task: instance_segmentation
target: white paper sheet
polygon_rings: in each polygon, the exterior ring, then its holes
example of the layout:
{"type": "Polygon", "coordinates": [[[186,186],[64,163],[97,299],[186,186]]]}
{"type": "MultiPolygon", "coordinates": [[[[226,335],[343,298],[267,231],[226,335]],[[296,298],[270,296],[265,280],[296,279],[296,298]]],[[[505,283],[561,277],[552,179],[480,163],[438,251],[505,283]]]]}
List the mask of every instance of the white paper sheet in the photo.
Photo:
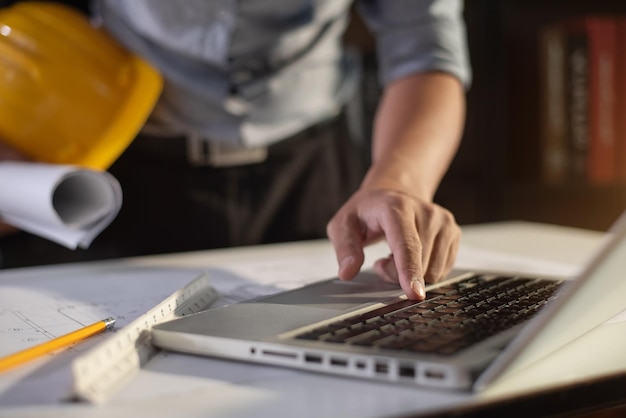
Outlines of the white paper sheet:
{"type": "Polygon", "coordinates": [[[579,272],[582,265],[544,259],[544,260],[523,255],[466,246],[460,246],[455,265],[456,269],[484,271],[505,272],[513,272],[521,274],[549,276],[567,278],[574,278],[579,272]]]}
{"type": "Polygon", "coordinates": [[[99,233],[109,225],[118,213],[122,203],[122,192],[119,183],[110,173],[72,166],[41,163],[2,161],[0,165],[0,220],[26,231],[53,241],[72,249],[79,247],[87,248],[99,233]]]}
{"type": "MultiPolygon", "coordinates": [[[[96,269],[86,269],[79,266],[29,269],[0,275],[0,356],[4,356],[49,340],[108,317],[117,319],[113,333],[130,323],[170,295],[196,278],[204,270],[139,267],[125,267],[112,264],[104,264],[96,269]]],[[[109,331],[90,338],[65,350],[49,354],[0,375],[0,405],[18,404],[22,402],[42,403],[51,402],[56,403],[69,392],[72,383],[69,364],[75,358],[114,334],[109,331]]]]}

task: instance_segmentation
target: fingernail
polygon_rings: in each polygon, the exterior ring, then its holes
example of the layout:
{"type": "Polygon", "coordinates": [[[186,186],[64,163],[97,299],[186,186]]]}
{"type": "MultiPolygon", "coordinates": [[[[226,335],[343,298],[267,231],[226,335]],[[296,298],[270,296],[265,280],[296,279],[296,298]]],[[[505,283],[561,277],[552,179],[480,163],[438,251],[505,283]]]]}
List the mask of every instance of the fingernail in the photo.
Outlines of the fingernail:
{"type": "Polygon", "coordinates": [[[354,258],[352,255],[351,255],[343,258],[340,262],[340,266],[343,268],[349,265],[353,262],[354,258]]]}
{"type": "Polygon", "coordinates": [[[339,269],[340,273],[342,272],[352,264],[354,260],[354,257],[350,255],[351,256],[347,256],[340,260],[339,265],[339,269]]]}
{"type": "Polygon", "coordinates": [[[425,297],[425,293],[424,282],[422,278],[416,277],[411,280],[411,287],[414,292],[420,300],[424,299],[425,297]]]}

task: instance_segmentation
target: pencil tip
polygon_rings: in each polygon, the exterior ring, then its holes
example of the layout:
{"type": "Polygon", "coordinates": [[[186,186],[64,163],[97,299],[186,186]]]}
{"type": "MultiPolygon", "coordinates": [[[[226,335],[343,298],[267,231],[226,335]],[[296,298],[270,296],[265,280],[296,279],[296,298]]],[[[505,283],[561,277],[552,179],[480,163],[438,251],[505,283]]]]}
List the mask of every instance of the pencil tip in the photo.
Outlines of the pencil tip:
{"type": "Polygon", "coordinates": [[[105,322],[106,329],[112,329],[116,321],[114,318],[110,317],[103,320],[104,324],[105,322]]]}

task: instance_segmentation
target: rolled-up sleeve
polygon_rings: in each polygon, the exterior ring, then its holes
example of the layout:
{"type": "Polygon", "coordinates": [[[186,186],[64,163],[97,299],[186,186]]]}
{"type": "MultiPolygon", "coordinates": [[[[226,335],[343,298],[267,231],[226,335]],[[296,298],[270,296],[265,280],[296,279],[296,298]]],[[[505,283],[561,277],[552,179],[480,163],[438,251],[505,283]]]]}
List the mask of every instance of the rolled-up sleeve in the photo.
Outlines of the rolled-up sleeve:
{"type": "Polygon", "coordinates": [[[472,77],[469,59],[463,15],[463,0],[361,0],[358,4],[358,10],[377,40],[377,50],[381,83],[385,85],[397,79],[416,73],[434,71],[441,71],[451,74],[459,79],[467,90],[470,86],[472,77]]]}

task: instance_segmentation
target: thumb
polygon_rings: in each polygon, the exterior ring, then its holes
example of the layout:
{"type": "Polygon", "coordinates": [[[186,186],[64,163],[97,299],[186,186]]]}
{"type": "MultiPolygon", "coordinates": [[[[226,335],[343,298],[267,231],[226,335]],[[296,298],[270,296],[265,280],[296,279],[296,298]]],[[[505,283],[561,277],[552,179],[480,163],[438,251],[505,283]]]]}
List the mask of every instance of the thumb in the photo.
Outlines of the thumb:
{"type": "Polygon", "coordinates": [[[331,220],[327,227],[327,234],[334,248],[339,267],[338,275],[341,280],[351,280],[358,274],[364,261],[363,242],[360,232],[358,221],[354,218],[344,218],[344,220],[336,219],[331,220]]]}

